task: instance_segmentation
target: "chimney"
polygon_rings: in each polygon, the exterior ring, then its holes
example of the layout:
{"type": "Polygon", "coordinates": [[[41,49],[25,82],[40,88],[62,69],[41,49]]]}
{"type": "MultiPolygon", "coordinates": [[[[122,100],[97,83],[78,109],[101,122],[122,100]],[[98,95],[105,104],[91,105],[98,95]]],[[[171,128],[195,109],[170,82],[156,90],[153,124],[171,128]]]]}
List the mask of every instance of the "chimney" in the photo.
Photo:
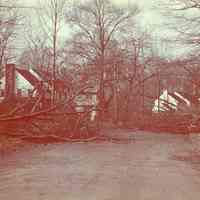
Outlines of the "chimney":
{"type": "Polygon", "coordinates": [[[8,100],[13,99],[15,96],[15,65],[13,64],[6,64],[5,75],[5,99],[8,100]]]}

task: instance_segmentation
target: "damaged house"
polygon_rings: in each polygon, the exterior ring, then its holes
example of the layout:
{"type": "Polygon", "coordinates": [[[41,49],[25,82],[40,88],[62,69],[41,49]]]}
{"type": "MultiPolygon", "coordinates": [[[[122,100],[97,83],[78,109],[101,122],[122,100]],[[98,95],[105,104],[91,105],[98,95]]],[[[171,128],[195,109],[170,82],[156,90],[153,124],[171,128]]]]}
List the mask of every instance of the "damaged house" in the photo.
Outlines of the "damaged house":
{"type": "MultiPolygon", "coordinates": [[[[47,79],[47,75],[42,72],[39,72],[35,71],[37,70],[20,68],[13,64],[7,64],[5,68],[5,72],[3,77],[0,80],[0,95],[1,101],[6,100],[24,98],[31,97],[29,96],[36,97],[37,95],[41,95],[42,92],[45,97],[45,99],[50,99],[52,88],[52,80],[48,80],[52,77],[50,75],[47,79]]],[[[55,79],[55,94],[57,99],[63,99],[66,94],[66,84],[61,80],[57,79],[56,81],[55,79]]]]}

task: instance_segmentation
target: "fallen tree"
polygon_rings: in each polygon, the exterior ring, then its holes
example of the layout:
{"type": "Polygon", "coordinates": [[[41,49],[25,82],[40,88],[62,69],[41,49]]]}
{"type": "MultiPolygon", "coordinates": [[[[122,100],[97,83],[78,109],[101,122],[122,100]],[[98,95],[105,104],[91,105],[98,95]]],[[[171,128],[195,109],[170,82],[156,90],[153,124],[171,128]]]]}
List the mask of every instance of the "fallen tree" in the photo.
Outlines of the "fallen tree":
{"type": "Polygon", "coordinates": [[[95,111],[98,112],[98,108],[94,106],[87,107],[87,108],[83,106],[83,111],[76,111],[74,104],[74,101],[77,96],[82,94],[87,89],[92,87],[90,86],[85,86],[68,96],[68,98],[58,102],[54,105],[44,109],[37,108],[42,98],[40,97],[36,98],[34,102],[31,102],[33,98],[29,98],[24,104],[17,106],[6,114],[0,115],[1,132],[8,135],[13,136],[18,136],[22,138],[41,137],[47,137],[54,135],[56,136],[55,141],[59,136],[62,141],[64,137],[68,142],[67,138],[74,139],[87,139],[97,134],[98,130],[98,119],[91,121],[90,119],[91,113],[95,111]],[[29,106],[28,112],[24,112],[27,106],[29,106]],[[32,105],[30,108],[30,104],[32,105]]]}

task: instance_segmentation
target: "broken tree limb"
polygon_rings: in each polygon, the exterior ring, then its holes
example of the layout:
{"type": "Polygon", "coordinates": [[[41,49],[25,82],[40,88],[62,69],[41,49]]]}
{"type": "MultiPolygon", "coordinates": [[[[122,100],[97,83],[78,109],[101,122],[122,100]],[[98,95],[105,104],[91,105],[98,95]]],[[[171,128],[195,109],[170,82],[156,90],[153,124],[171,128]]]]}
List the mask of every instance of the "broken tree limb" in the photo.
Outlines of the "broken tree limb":
{"type": "Polygon", "coordinates": [[[31,110],[31,113],[34,113],[36,109],[41,101],[43,97],[43,95],[40,95],[33,106],[31,110]]]}
{"type": "Polygon", "coordinates": [[[87,86],[82,88],[77,92],[66,100],[61,101],[63,102],[57,103],[57,104],[52,106],[49,108],[35,112],[31,113],[18,116],[10,117],[10,115],[5,116],[0,118],[0,123],[3,122],[16,121],[21,120],[32,119],[42,115],[46,115],[67,104],[71,103],[79,94],[86,89],[91,88],[91,86],[87,86]]]}
{"type": "Polygon", "coordinates": [[[60,143],[58,142],[67,143],[65,142],[72,143],[79,143],[88,142],[99,141],[116,143],[127,142],[135,141],[135,138],[131,137],[132,138],[118,138],[106,136],[96,136],[87,138],[75,139],[74,139],[63,137],[58,136],[54,135],[50,135],[46,136],[23,136],[19,139],[21,139],[27,142],[34,143],[38,143],[42,144],[49,143],[60,143]]]}

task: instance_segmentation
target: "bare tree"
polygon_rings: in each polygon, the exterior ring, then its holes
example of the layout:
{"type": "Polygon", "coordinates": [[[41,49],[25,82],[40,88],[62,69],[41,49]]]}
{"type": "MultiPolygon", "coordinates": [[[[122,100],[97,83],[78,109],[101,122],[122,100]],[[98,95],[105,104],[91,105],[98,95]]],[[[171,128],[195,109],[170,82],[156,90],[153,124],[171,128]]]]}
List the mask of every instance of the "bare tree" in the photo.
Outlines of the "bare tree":
{"type": "Polygon", "coordinates": [[[198,0],[189,0],[185,1],[183,0],[179,0],[177,1],[172,1],[169,8],[171,9],[172,16],[174,17],[174,22],[177,23],[173,26],[172,24],[173,31],[174,29],[178,34],[176,40],[176,42],[180,44],[182,48],[186,51],[185,52],[184,56],[178,58],[173,62],[178,64],[186,71],[187,75],[186,74],[189,83],[190,81],[191,88],[196,88],[195,92],[191,92],[196,95],[200,92],[198,92],[199,88],[199,82],[196,75],[199,74],[200,69],[198,65],[199,65],[200,45],[200,30],[199,32],[200,26],[200,1],[198,0]]]}
{"type": "Polygon", "coordinates": [[[84,64],[96,66],[99,72],[99,102],[101,109],[104,109],[105,103],[105,93],[104,89],[106,76],[107,76],[106,69],[108,65],[110,65],[113,57],[110,57],[109,53],[112,48],[113,44],[119,39],[128,23],[133,25],[134,21],[132,20],[138,12],[138,8],[136,6],[129,10],[128,8],[124,9],[120,9],[115,6],[108,0],[91,0],[84,3],[79,3],[75,4],[71,11],[67,15],[67,21],[70,21],[73,26],[75,31],[73,40],[72,44],[73,48],[67,51],[81,60],[81,64],[86,63],[84,64]]]}
{"type": "Polygon", "coordinates": [[[57,67],[57,63],[58,55],[57,55],[59,48],[59,38],[62,27],[64,20],[65,13],[67,2],[66,0],[47,0],[43,1],[40,1],[39,4],[41,9],[40,9],[36,11],[38,16],[39,22],[39,28],[41,29],[43,40],[45,39],[45,43],[46,48],[43,49],[45,49],[50,48],[48,49],[52,49],[51,56],[50,56],[52,60],[50,62],[52,66],[52,83],[53,87],[52,92],[52,104],[56,103],[55,102],[55,86],[56,74],[58,70],[57,67]]]}
{"type": "Polygon", "coordinates": [[[52,54],[52,50],[47,44],[46,38],[41,37],[43,36],[35,35],[30,35],[30,31],[27,31],[28,33],[27,41],[26,42],[27,44],[25,50],[22,52],[18,61],[20,65],[28,68],[37,69],[42,69],[50,73],[52,70],[52,58],[51,60],[52,54]]]}
{"type": "Polygon", "coordinates": [[[13,46],[12,46],[16,38],[17,32],[17,27],[21,18],[18,12],[17,7],[16,9],[12,1],[1,1],[0,4],[0,68],[1,72],[4,64],[5,65],[8,60],[13,58],[13,55],[11,55],[11,51],[13,54],[13,46]]]}
{"type": "Polygon", "coordinates": [[[182,45],[181,47],[185,49],[185,57],[193,56],[198,54],[199,56],[200,38],[200,33],[199,29],[200,25],[200,2],[197,0],[189,0],[187,1],[183,0],[180,0],[176,1],[170,1],[172,2],[168,5],[169,6],[163,9],[168,11],[168,13],[165,12],[165,16],[170,17],[171,17],[171,24],[168,24],[168,28],[169,26],[173,32],[177,33],[177,37],[169,39],[168,42],[172,41],[178,43],[176,44],[182,45]]]}

